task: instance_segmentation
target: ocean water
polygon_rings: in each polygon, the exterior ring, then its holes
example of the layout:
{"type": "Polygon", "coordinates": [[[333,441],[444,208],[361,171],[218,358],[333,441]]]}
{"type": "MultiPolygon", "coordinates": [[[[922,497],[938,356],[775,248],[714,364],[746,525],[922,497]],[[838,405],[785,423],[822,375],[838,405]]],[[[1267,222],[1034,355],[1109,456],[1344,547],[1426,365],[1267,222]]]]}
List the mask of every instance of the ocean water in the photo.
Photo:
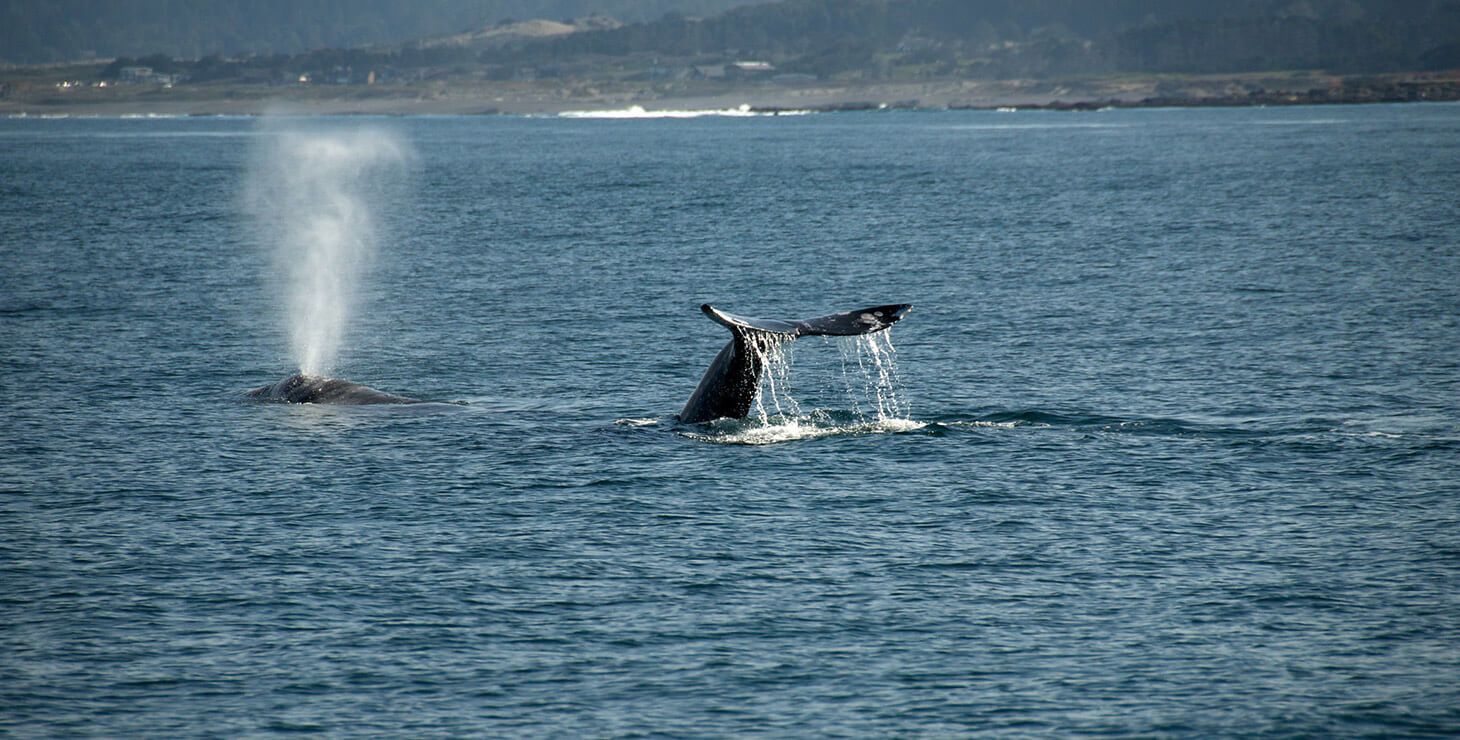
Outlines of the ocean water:
{"type": "Polygon", "coordinates": [[[781,117],[597,120],[506,117],[0,120],[0,735],[19,737],[1376,737],[1460,736],[1460,106],[1398,106],[1097,112],[874,112],[781,117]],[[795,341],[749,420],[681,426],[673,418],[728,335],[697,310],[704,301],[742,316],[803,317],[901,301],[917,307],[885,336],[795,341]],[[296,372],[308,353],[329,374],[438,403],[406,407],[326,407],[247,402],[241,393],[296,372]]]}

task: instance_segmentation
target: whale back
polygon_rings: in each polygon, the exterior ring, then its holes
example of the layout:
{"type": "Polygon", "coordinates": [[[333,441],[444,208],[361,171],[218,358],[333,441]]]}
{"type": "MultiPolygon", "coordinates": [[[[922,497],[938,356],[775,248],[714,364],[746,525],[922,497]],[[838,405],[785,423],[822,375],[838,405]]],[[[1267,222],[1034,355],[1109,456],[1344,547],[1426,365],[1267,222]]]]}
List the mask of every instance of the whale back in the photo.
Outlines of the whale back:
{"type": "Polygon", "coordinates": [[[296,374],[280,381],[248,392],[248,396],[259,400],[292,403],[310,403],[344,405],[398,404],[423,403],[423,401],[387,393],[347,380],[300,374],[296,374]]]}

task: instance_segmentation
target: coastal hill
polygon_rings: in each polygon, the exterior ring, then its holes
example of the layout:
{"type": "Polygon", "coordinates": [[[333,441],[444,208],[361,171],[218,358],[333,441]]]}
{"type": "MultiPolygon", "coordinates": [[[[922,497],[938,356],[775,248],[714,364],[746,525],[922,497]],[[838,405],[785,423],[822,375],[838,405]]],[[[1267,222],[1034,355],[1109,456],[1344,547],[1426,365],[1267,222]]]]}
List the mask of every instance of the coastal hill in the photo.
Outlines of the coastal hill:
{"type": "Polygon", "coordinates": [[[227,57],[302,53],[311,49],[340,48],[399,42],[495,26],[504,21],[538,19],[559,21],[597,14],[631,22],[651,21],[671,12],[707,17],[757,0],[309,0],[187,0],[0,0],[0,64],[37,64],[162,54],[176,58],[227,57]]]}
{"type": "Polygon", "coordinates": [[[1340,73],[1380,72],[1460,66],[1460,0],[1236,0],[1220,3],[1196,0],[787,0],[737,8],[704,21],[679,16],[553,39],[526,41],[505,47],[481,59],[486,64],[589,64],[600,58],[654,57],[691,60],[731,53],[772,62],[783,71],[822,76],[851,73],[874,79],[909,72],[989,78],[1127,72],[1189,73],[1244,72],[1320,68],[1340,73]]]}
{"type": "MultiPolygon", "coordinates": [[[[496,25],[437,37],[429,37],[412,41],[410,46],[423,49],[443,48],[472,49],[479,51],[500,47],[510,43],[556,37],[586,31],[609,30],[622,26],[619,21],[605,16],[589,16],[584,18],[559,21],[540,19],[521,21],[504,21],[496,25]]],[[[403,45],[398,44],[386,44],[374,48],[387,53],[397,52],[403,45]]]]}
{"type": "Polygon", "coordinates": [[[142,100],[158,111],[252,112],[281,101],[321,112],[532,112],[637,105],[749,105],[762,108],[1047,106],[1064,107],[1133,104],[1263,104],[1455,99],[1460,86],[1460,0],[1173,0],[792,0],[750,5],[718,0],[729,10],[699,18],[672,11],[652,20],[626,23],[596,14],[569,21],[502,21],[462,31],[291,53],[182,57],[160,52],[60,70],[13,69],[0,78],[0,110],[28,112],[49,106],[122,104],[142,100]]]}

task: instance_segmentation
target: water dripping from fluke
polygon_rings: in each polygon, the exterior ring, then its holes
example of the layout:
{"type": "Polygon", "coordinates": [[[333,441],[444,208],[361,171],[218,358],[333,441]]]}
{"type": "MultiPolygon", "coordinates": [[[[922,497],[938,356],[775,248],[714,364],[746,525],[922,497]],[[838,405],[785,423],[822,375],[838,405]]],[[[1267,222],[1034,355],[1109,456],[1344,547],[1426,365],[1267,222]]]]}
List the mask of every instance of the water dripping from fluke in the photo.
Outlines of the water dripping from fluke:
{"type": "Polygon", "coordinates": [[[841,356],[842,377],[848,398],[857,413],[880,422],[910,419],[910,410],[896,362],[896,351],[891,341],[890,332],[839,338],[838,345],[841,356]]]}
{"type": "Polygon", "coordinates": [[[705,315],[730,329],[733,337],[712,363],[677,420],[698,425],[694,429],[680,431],[684,436],[711,442],[735,444],[764,444],[827,436],[912,431],[926,426],[911,419],[898,373],[888,328],[906,315],[911,305],[895,304],[811,319],[786,321],[743,318],[702,305],[705,315]],[[841,378],[850,410],[813,409],[807,412],[795,396],[790,385],[794,338],[810,335],[836,337],[842,357],[841,378]]]}

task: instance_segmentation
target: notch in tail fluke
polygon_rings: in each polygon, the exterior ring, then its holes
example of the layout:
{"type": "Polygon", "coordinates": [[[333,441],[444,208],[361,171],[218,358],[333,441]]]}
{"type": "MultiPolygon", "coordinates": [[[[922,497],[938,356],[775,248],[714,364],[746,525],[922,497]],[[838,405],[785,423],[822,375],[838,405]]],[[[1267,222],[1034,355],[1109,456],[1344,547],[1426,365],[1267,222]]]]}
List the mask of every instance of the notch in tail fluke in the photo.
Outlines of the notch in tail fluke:
{"type": "Polygon", "coordinates": [[[886,329],[904,317],[912,308],[911,304],[892,304],[801,320],[785,320],[748,318],[722,312],[706,303],[700,309],[712,320],[730,329],[733,336],[709,367],[678,417],[681,422],[697,423],[719,418],[745,418],[754,402],[764,367],[763,351],[754,346],[763,339],[789,341],[797,337],[812,335],[847,336],[873,333],[886,329]]]}
{"type": "Polygon", "coordinates": [[[701,309],[708,317],[734,331],[746,329],[794,337],[813,335],[847,336],[865,334],[883,330],[900,320],[912,308],[912,304],[892,304],[801,320],[781,320],[748,318],[726,313],[706,304],[702,304],[701,309]]]}

